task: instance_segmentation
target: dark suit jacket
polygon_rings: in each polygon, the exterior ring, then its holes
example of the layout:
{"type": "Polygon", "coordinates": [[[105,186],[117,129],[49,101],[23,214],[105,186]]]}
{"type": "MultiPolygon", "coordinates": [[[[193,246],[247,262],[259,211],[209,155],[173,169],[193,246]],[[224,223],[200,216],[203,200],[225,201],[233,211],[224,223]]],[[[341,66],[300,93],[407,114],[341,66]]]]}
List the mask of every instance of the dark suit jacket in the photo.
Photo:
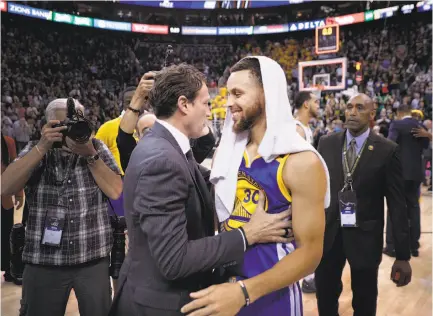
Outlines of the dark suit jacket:
{"type": "Polygon", "coordinates": [[[428,148],[429,144],[429,138],[417,138],[413,136],[411,130],[414,128],[424,128],[418,121],[412,118],[406,118],[398,121],[395,121],[391,124],[388,138],[398,144],[400,153],[404,180],[410,180],[420,182],[422,182],[424,178],[424,169],[422,155],[424,149],[428,148]]]}
{"type": "Polygon", "coordinates": [[[240,232],[232,231],[214,236],[214,209],[212,199],[200,172],[190,165],[173,135],[158,122],[141,140],[133,152],[124,179],[124,202],[129,241],[129,250],[119,276],[119,290],[113,306],[112,315],[126,315],[128,311],[116,310],[116,299],[122,295],[122,287],[128,286],[129,292],[134,293],[131,297],[122,298],[145,308],[138,313],[141,315],[153,315],[148,309],[166,310],[168,315],[178,312],[183,305],[190,301],[189,293],[209,286],[212,282],[212,269],[227,264],[234,264],[243,260],[244,244],[240,232]]]}
{"type": "Polygon", "coordinates": [[[326,224],[324,244],[324,253],[331,249],[338,231],[342,230],[343,245],[346,256],[351,266],[360,269],[377,267],[380,263],[382,256],[384,221],[384,197],[386,197],[393,225],[393,231],[396,241],[395,251],[398,259],[405,260],[410,259],[410,254],[407,211],[403,191],[403,181],[400,161],[396,144],[374,133],[370,133],[357,167],[353,175],[353,188],[356,192],[357,200],[357,220],[359,228],[341,228],[338,198],[338,192],[344,187],[344,180],[342,160],[342,152],[344,140],[346,136],[345,131],[324,136],[320,140],[318,150],[326,162],[329,170],[331,189],[331,202],[329,207],[326,211],[326,224]]]}

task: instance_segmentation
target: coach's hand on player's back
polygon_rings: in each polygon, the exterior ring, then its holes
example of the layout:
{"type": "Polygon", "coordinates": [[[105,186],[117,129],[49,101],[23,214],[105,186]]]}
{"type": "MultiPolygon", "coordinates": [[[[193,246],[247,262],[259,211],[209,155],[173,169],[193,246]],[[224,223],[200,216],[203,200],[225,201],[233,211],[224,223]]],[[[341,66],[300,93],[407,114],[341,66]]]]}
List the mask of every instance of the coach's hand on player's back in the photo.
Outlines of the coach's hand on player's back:
{"type": "Polygon", "coordinates": [[[248,244],[251,245],[258,243],[266,243],[275,242],[286,243],[294,239],[289,237],[288,231],[291,230],[292,222],[287,220],[290,214],[290,209],[277,214],[268,214],[265,210],[265,198],[264,193],[260,190],[258,204],[256,209],[249,222],[243,226],[248,244]]]}

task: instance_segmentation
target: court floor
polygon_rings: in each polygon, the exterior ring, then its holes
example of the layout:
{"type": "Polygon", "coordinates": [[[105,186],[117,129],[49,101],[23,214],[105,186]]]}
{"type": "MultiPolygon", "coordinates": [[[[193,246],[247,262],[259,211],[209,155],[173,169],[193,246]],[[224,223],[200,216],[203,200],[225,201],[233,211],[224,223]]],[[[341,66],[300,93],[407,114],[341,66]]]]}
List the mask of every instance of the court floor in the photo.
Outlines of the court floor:
{"type": "MultiPolygon", "coordinates": [[[[379,272],[379,292],[377,316],[428,316],[432,315],[432,200],[431,193],[423,192],[421,199],[421,215],[422,229],[420,255],[418,258],[412,258],[411,263],[413,274],[412,281],[408,286],[398,289],[389,277],[394,259],[384,255],[379,272]]],[[[22,288],[11,283],[5,283],[2,277],[1,290],[1,316],[14,316],[18,315],[20,297],[22,288]]],[[[343,274],[343,280],[344,288],[340,300],[340,316],[349,316],[354,314],[351,305],[350,271],[347,264],[343,274]]],[[[316,300],[314,294],[304,294],[304,316],[317,316],[316,300]]],[[[73,292],[70,296],[65,316],[79,316],[77,301],[73,292]]],[[[18,210],[15,215],[15,222],[20,222],[22,214],[18,210]]]]}

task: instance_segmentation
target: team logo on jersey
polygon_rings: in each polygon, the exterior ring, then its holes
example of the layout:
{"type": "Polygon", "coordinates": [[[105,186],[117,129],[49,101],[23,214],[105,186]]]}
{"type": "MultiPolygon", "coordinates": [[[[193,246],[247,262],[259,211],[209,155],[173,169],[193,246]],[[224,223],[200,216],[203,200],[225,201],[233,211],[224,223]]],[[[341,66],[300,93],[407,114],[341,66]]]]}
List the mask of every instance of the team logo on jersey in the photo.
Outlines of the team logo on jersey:
{"type": "MultiPolygon", "coordinates": [[[[252,215],[255,211],[259,200],[259,191],[261,190],[264,192],[263,188],[252,178],[247,174],[243,171],[241,169],[238,173],[238,177],[237,188],[234,206],[234,209],[231,216],[223,223],[223,229],[227,231],[229,230],[238,228],[249,221],[252,215]]],[[[265,192],[265,204],[264,208],[266,212],[268,209],[268,200],[265,192]]]]}

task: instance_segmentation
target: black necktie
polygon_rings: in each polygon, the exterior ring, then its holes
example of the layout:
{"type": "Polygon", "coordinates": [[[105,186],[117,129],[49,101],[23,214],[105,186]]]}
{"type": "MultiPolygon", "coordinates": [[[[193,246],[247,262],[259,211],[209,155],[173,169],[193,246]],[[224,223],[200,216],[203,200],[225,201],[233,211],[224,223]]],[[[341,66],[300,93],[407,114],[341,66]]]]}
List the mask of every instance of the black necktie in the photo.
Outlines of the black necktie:
{"type": "Polygon", "coordinates": [[[204,190],[207,188],[206,183],[199,169],[196,161],[192,152],[192,150],[189,150],[186,154],[187,159],[191,170],[193,173],[195,180],[197,183],[199,187],[199,191],[204,190]]]}
{"type": "Polygon", "coordinates": [[[195,181],[198,186],[198,190],[202,200],[204,204],[201,212],[203,217],[208,236],[213,235],[214,231],[213,211],[206,208],[212,206],[212,202],[208,198],[204,198],[209,194],[209,192],[205,193],[208,189],[206,182],[203,177],[203,176],[198,167],[198,166],[191,149],[186,154],[189,166],[193,173],[195,181]]]}
{"type": "Polygon", "coordinates": [[[347,152],[347,161],[349,169],[348,171],[349,173],[352,169],[354,164],[357,157],[356,150],[356,140],[354,139],[352,139],[350,143],[349,148],[347,152]]]}
{"type": "Polygon", "coordinates": [[[192,166],[192,170],[195,170],[196,162],[193,154],[191,149],[186,153],[186,157],[190,166],[192,166]]]}

